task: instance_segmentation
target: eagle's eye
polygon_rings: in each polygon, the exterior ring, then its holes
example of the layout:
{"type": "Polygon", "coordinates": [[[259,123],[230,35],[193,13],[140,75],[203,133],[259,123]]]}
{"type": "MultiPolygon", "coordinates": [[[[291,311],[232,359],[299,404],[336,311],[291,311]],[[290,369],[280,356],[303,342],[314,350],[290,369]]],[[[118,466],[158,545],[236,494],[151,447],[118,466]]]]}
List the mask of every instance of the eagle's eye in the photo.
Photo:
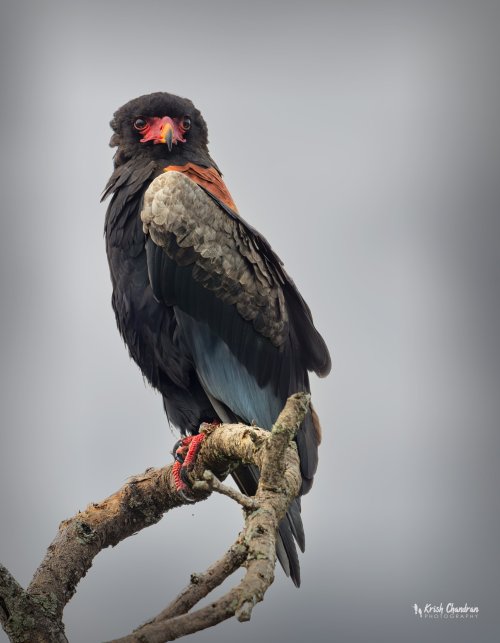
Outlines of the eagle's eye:
{"type": "Polygon", "coordinates": [[[182,128],[186,131],[190,129],[191,127],[191,120],[189,117],[185,116],[182,120],[181,124],[182,128]]]}
{"type": "Polygon", "coordinates": [[[146,128],[147,124],[147,121],[143,118],[137,118],[134,122],[134,128],[139,131],[140,131],[146,128]]]}

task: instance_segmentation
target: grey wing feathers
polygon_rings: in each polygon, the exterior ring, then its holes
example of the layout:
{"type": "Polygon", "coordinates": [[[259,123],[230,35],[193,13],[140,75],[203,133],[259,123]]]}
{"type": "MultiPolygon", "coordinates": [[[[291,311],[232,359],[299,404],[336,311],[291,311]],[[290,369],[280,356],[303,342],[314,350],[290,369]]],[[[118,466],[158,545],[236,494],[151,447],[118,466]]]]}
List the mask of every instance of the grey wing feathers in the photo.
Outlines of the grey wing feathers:
{"type": "Polygon", "coordinates": [[[141,215],[145,231],[157,245],[163,248],[178,265],[194,264],[192,277],[226,304],[235,306],[242,318],[251,322],[258,333],[267,338],[277,347],[283,345],[288,335],[288,317],[280,281],[256,250],[242,224],[232,219],[198,186],[182,174],[175,172],[167,172],[154,180],[146,192],[141,215]]]}

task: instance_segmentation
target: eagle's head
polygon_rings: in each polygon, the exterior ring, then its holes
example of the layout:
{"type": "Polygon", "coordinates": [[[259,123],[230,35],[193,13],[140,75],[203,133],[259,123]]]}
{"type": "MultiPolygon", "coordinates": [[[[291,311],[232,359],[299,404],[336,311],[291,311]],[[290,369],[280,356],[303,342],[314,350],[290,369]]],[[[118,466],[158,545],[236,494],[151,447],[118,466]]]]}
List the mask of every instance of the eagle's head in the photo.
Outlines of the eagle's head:
{"type": "Polygon", "coordinates": [[[110,124],[114,131],[109,145],[118,147],[115,157],[115,167],[133,158],[141,158],[164,160],[171,164],[181,164],[190,161],[206,164],[209,159],[208,150],[208,132],[206,124],[200,112],[190,100],[167,93],[158,92],[136,98],[128,102],[116,111],[110,124]]]}

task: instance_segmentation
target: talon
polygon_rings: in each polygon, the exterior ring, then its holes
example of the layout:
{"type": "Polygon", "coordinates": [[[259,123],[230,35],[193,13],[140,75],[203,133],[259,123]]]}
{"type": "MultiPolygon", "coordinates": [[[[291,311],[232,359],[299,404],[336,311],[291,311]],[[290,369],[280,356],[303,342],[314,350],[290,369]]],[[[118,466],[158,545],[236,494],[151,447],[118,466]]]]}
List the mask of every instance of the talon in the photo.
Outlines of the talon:
{"type": "Polygon", "coordinates": [[[172,469],[176,489],[185,500],[191,502],[195,500],[190,495],[190,487],[189,472],[193,467],[196,456],[202,442],[205,438],[205,434],[201,433],[193,436],[188,436],[180,440],[174,445],[173,452],[175,461],[172,469]]]}
{"type": "Polygon", "coordinates": [[[182,439],[179,439],[174,445],[172,451],[172,455],[175,457],[182,444],[182,439]]]}
{"type": "Polygon", "coordinates": [[[179,495],[187,502],[192,503],[193,503],[197,500],[195,498],[182,490],[178,490],[179,495]]]}
{"type": "Polygon", "coordinates": [[[189,449],[188,448],[193,436],[187,436],[182,438],[176,442],[173,448],[172,454],[177,462],[183,463],[189,449]]]}
{"type": "Polygon", "coordinates": [[[184,447],[181,446],[176,449],[173,452],[174,459],[178,462],[182,464],[184,461],[187,451],[184,447]]]}

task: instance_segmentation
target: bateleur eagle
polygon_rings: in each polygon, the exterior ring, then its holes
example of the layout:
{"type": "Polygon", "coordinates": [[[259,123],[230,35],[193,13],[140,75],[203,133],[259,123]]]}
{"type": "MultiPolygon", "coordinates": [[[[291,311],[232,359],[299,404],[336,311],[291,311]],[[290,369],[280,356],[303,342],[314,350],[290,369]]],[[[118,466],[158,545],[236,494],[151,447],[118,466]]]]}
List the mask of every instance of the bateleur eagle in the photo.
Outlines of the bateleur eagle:
{"type": "MultiPolygon", "coordinates": [[[[154,93],[131,100],[113,114],[111,146],[117,146],[113,171],[102,198],[112,196],[106,215],[105,236],[113,290],[112,303],[120,333],[145,377],[162,395],[167,417],[185,435],[196,434],[201,423],[214,421],[254,423],[270,430],[290,393],[309,390],[308,370],[325,377],[331,365],[328,349],[313,323],[311,312],[266,239],[241,217],[209,152],[207,126],[201,114],[189,100],[166,93],[154,93]]],[[[277,554],[286,573],[300,585],[300,569],[294,539],[304,551],[304,533],[300,513],[300,498],[296,498],[280,525],[277,554]]],[[[314,410],[307,415],[296,436],[302,477],[301,495],[310,489],[317,466],[320,425],[314,410]]],[[[259,473],[253,467],[241,466],[232,473],[241,490],[250,495],[255,493],[259,473]]]]}

